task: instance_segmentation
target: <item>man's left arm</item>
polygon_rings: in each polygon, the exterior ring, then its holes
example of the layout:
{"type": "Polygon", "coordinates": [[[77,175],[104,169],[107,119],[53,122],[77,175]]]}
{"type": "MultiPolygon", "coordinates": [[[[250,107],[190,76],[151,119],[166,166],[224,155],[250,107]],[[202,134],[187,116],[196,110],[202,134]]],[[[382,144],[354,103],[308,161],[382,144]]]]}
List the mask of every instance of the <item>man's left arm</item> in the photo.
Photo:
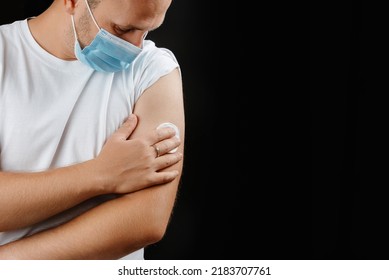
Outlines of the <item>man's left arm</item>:
{"type": "MultiPolygon", "coordinates": [[[[168,169],[179,170],[180,174],[176,179],[169,183],[148,188],[122,196],[104,203],[68,222],[55,228],[50,229],[0,247],[0,258],[19,259],[117,259],[162,239],[165,233],[174,205],[183,167],[183,159],[168,169]]],[[[162,77],[141,95],[135,107],[134,112],[138,117],[139,123],[131,138],[142,137],[149,129],[155,129],[161,122],[169,122],[175,124],[180,132],[181,144],[176,152],[183,155],[184,149],[185,123],[182,84],[179,68],[170,73],[162,77]]]]}

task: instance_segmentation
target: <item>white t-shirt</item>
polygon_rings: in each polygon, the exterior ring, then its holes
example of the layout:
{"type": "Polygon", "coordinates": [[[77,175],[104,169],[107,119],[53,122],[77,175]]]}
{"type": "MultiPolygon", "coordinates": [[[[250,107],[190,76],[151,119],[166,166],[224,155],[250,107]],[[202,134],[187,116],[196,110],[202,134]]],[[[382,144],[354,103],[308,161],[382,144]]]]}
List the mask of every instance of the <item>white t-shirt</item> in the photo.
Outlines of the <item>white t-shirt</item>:
{"type": "MultiPolygon", "coordinates": [[[[78,61],[67,61],[59,59],[45,51],[32,37],[26,19],[0,26],[0,171],[10,171],[31,172],[66,166],[92,159],[97,156],[106,140],[123,122],[132,112],[136,101],[146,89],[160,78],[179,66],[172,52],[164,48],[158,48],[151,40],[145,40],[142,52],[126,71],[114,73],[103,73],[97,72],[78,61]]],[[[7,232],[0,232],[0,245],[10,242],[63,223],[79,215],[110,197],[102,196],[85,202],[54,217],[30,227],[7,232]]],[[[143,248],[122,259],[143,259],[143,248]]]]}

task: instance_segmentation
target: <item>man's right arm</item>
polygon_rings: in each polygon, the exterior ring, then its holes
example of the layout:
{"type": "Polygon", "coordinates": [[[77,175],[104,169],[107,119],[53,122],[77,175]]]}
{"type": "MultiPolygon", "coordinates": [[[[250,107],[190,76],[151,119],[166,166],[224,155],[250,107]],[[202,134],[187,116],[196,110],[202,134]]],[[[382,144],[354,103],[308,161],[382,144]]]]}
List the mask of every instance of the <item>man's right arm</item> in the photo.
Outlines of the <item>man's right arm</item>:
{"type": "Polygon", "coordinates": [[[41,172],[31,173],[0,172],[0,232],[13,230],[39,222],[76,205],[94,196],[111,193],[125,194],[157,184],[165,183],[174,180],[178,172],[170,171],[161,171],[161,166],[173,165],[172,156],[168,154],[157,161],[155,157],[155,151],[152,145],[161,141],[174,148],[179,145],[179,142],[165,140],[175,136],[175,131],[169,128],[151,132],[148,136],[143,139],[127,140],[137,125],[137,119],[133,114],[107,141],[99,155],[94,159],[70,166],[41,172]],[[160,161],[165,161],[162,165],[160,161]]]}

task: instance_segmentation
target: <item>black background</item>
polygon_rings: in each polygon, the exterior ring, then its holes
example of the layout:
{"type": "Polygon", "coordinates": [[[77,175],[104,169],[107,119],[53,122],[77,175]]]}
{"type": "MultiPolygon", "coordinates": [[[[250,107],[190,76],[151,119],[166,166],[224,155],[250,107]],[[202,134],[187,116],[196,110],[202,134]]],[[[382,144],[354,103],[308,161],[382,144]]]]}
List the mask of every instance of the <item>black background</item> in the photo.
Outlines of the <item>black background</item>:
{"type": "Polygon", "coordinates": [[[382,6],[360,1],[342,1],[316,2],[312,1],[310,8],[310,94],[311,132],[312,222],[312,258],[325,259],[389,259],[388,198],[388,166],[387,162],[388,130],[388,109],[387,46],[388,28],[386,11],[382,6]]]}

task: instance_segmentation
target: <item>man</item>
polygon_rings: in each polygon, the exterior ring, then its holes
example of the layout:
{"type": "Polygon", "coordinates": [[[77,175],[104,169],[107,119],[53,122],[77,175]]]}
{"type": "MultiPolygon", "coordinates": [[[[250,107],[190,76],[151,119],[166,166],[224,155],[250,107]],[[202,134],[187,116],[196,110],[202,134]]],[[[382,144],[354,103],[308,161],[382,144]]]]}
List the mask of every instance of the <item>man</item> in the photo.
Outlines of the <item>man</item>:
{"type": "Polygon", "coordinates": [[[0,26],[0,259],[143,259],[144,247],[160,240],[164,234],[170,218],[182,172],[184,131],[184,114],[181,77],[178,62],[169,50],[156,47],[152,41],[145,39],[146,34],[162,24],[171,0],[54,0],[51,6],[39,16],[0,26]]]}

